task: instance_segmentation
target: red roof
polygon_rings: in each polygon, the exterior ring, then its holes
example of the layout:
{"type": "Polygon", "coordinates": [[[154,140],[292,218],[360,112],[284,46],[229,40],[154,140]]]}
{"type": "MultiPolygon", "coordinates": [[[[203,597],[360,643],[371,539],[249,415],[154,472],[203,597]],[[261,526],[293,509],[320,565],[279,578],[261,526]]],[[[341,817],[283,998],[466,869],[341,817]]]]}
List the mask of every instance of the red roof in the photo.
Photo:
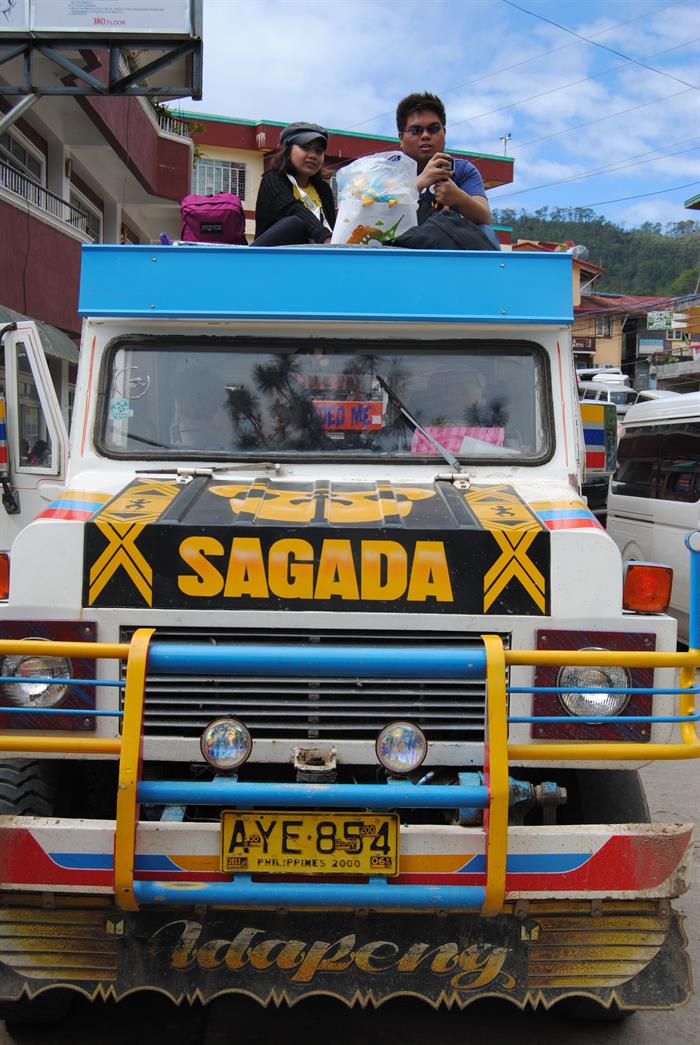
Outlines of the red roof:
{"type": "Polygon", "coordinates": [[[635,295],[614,295],[592,294],[582,296],[581,304],[575,308],[576,314],[593,313],[642,313],[667,309],[676,298],[655,296],[635,295]]]}

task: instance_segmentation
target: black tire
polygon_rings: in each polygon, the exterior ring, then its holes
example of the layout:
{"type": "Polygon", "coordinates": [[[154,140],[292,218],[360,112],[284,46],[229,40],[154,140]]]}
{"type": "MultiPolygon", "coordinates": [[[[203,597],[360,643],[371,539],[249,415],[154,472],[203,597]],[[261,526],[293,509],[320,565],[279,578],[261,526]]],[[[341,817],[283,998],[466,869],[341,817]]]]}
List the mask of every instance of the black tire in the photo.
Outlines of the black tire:
{"type": "Polygon", "coordinates": [[[578,770],[576,774],[579,805],[583,823],[589,824],[596,823],[617,824],[650,823],[650,814],[643,786],[638,772],[629,770],[578,770]]]}
{"type": "Polygon", "coordinates": [[[42,994],[32,1000],[24,997],[16,1001],[8,1002],[0,1002],[0,1020],[4,1021],[9,1024],[45,1024],[56,1023],[64,1019],[68,1013],[76,996],[73,991],[57,989],[42,994]]]}
{"type": "Polygon", "coordinates": [[[23,760],[0,759],[0,814],[49,816],[53,815],[55,806],[55,769],[51,763],[34,760],[23,760]]]}

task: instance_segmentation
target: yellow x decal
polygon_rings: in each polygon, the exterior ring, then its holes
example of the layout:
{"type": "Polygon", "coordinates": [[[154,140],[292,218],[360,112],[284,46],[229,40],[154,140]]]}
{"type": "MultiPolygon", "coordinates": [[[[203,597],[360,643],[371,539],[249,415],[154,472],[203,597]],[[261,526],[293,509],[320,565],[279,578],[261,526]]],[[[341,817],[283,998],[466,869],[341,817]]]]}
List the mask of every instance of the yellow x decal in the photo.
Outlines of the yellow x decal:
{"type": "Polygon", "coordinates": [[[119,569],[123,568],[149,607],[152,605],[152,569],[134,543],[145,527],[146,523],[109,523],[96,520],[95,524],[107,539],[108,545],[92,566],[90,572],[89,605],[93,604],[107,584],[119,569]]]}
{"type": "Polygon", "coordinates": [[[527,553],[530,546],[540,531],[534,530],[519,532],[492,530],[492,535],[501,549],[501,554],[494,564],[484,575],[484,612],[486,612],[512,579],[520,582],[541,612],[545,613],[545,596],[546,582],[541,572],[530,559],[527,553]]]}

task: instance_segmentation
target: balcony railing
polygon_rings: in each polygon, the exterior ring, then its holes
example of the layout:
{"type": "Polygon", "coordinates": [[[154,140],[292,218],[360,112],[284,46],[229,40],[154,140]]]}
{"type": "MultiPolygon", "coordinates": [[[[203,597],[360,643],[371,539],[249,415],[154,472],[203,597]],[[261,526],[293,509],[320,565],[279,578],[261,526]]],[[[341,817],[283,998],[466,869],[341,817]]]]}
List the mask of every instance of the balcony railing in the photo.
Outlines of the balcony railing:
{"type": "Polygon", "coordinates": [[[159,113],[158,120],[161,130],[186,138],[190,138],[191,134],[188,122],[174,117],[159,113]]]}
{"type": "Polygon", "coordinates": [[[67,224],[87,237],[93,243],[93,238],[88,231],[89,216],[86,212],[46,189],[7,163],[0,161],[0,187],[14,193],[58,220],[67,224]]]}

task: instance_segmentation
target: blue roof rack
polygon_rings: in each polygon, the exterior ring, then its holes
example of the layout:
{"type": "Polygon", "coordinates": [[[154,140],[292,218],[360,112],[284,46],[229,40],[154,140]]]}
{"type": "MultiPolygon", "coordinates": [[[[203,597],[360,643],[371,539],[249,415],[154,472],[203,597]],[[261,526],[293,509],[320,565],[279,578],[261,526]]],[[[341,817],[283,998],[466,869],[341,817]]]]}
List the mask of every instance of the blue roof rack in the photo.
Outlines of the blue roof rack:
{"type": "Polygon", "coordinates": [[[571,323],[573,316],[571,256],[564,253],[473,251],[430,251],[387,248],[296,246],[265,248],[193,244],[166,246],[130,246],[92,245],[83,247],[79,310],[82,316],[104,317],[220,319],[354,320],[559,325],[571,323]]]}

